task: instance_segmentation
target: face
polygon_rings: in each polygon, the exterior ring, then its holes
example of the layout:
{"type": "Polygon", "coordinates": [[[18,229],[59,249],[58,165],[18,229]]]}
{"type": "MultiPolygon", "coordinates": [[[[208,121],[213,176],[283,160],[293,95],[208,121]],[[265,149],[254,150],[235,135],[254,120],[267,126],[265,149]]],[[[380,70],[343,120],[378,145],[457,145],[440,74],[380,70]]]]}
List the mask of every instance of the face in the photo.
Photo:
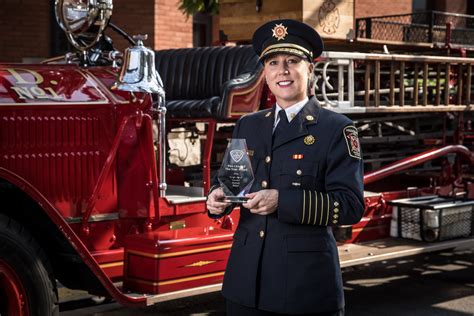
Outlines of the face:
{"type": "Polygon", "coordinates": [[[286,108],[302,100],[307,96],[308,80],[313,69],[313,65],[308,62],[307,60],[293,55],[283,54],[277,54],[266,59],[264,63],[264,72],[267,84],[272,92],[275,96],[277,102],[282,108],[286,108]]]}

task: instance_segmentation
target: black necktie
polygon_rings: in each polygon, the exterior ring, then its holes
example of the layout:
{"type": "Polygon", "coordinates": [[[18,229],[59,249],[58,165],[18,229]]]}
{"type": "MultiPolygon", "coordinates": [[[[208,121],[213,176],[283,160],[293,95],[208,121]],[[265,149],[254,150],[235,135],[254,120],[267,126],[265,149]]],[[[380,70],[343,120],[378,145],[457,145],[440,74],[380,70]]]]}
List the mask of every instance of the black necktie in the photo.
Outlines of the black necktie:
{"type": "Polygon", "coordinates": [[[283,133],[287,132],[287,128],[289,124],[286,113],[286,111],[282,109],[283,110],[280,110],[278,114],[279,116],[279,121],[274,131],[273,135],[273,139],[275,139],[280,136],[284,134],[283,133]]]}

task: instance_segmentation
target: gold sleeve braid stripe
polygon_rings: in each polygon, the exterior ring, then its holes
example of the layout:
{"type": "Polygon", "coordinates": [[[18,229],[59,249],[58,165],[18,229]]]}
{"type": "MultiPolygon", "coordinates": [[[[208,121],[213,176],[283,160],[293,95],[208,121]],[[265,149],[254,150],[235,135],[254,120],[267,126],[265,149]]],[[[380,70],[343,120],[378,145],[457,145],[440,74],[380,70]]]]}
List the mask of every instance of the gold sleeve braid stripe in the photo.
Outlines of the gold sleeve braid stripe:
{"type": "Polygon", "coordinates": [[[325,223],[326,227],[328,225],[329,217],[329,197],[327,193],[326,192],[327,200],[327,204],[326,219],[326,225],[325,223]]]}
{"type": "MultiPolygon", "coordinates": [[[[318,211],[319,209],[318,213],[320,214],[319,225],[322,225],[322,219],[324,214],[323,211],[322,207],[323,203],[323,200],[321,199],[320,198],[321,202],[321,207],[320,209],[318,205],[318,211]]],[[[319,193],[315,191],[315,195],[317,196],[318,194],[319,193]]]]}
{"type": "Polygon", "coordinates": [[[301,224],[305,223],[304,222],[305,214],[306,202],[305,204],[306,194],[306,190],[303,190],[303,197],[302,212],[302,217],[301,224]]]}
{"type": "Polygon", "coordinates": [[[324,199],[324,193],[320,192],[308,190],[303,190],[303,197],[301,223],[302,224],[324,225],[327,226],[329,222],[330,210],[330,200],[329,195],[325,192],[326,199],[324,199]],[[313,211],[314,212],[314,216],[313,220],[311,220],[313,211]],[[314,193],[314,198],[312,197],[314,193]]]}
{"type": "Polygon", "coordinates": [[[311,194],[312,196],[311,191],[309,191],[309,199],[308,214],[308,224],[311,224],[311,194]]]}
{"type": "MultiPolygon", "coordinates": [[[[324,213],[324,200],[323,195],[320,191],[319,193],[321,201],[321,206],[320,210],[321,214],[321,218],[323,217],[324,213]]],[[[321,223],[322,225],[322,220],[321,223]]]]}
{"type": "Polygon", "coordinates": [[[315,218],[314,219],[313,225],[316,225],[316,221],[318,216],[318,199],[317,192],[314,191],[315,198],[314,209],[315,218]]]}

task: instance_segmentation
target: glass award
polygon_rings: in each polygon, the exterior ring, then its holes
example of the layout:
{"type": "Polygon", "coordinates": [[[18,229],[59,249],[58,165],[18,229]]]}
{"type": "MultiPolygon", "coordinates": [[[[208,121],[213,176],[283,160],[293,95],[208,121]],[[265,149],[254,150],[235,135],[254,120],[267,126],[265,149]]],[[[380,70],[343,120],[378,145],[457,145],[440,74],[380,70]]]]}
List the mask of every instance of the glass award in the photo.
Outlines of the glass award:
{"type": "Polygon", "coordinates": [[[218,180],[225,195],[225,200],[234,203],[244,203],[249,199],[244,196],[249,192],[254,180],[254,176],[249,156],[247,151],[247,147],[245,139],[231,139],[226,150],[221,167],[218,173],[218,180]]]}

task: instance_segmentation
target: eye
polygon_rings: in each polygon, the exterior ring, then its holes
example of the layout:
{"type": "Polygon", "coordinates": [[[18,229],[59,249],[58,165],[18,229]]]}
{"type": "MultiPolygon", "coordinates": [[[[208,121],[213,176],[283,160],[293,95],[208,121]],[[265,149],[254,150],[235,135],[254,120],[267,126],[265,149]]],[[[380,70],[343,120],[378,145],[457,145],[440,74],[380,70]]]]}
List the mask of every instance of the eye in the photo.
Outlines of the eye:
{"type": "Polygon", "coordinates": [[[289,58],[287,62],[289,63],[287,64],[295,64],[299,62],[300,60],[296,58],[289,58]]]}
{"type": "Polygon", "coordinates": [[[273,65],[271,66],[276,65],[277,65],[277,61],[275,60],[270,60],[266,63],[269,65],[273,65]]]}

